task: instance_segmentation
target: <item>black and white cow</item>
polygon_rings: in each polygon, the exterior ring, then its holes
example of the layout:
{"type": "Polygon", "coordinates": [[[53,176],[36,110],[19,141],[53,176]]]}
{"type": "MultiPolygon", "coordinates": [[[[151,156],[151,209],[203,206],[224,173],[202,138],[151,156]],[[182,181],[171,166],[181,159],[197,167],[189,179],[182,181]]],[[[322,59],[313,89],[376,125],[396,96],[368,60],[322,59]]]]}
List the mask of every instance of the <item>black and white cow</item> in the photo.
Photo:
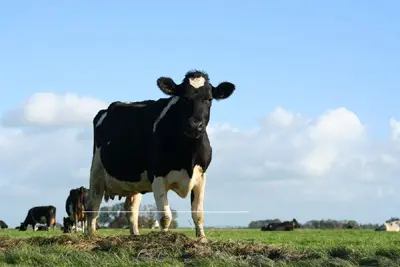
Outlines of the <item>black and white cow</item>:
{"type": "Polygon", "coordinates": [[[66,201],[66,211],[69,217],[73,223],[71,225],[69,224],[70,220],[64,218],[64,232],[70,232],[74,224],[76,233],[78,228],[77,229],[78,222],[81,222],[82,229],[84,229],[87,222],[87,218],[85,217],[85,213],[87,203],[88,195],[88,189],[82,186],[75,189],[71,189],[68,197],[66,201]]]}
{"type": "Polygon", "coordinates": [[[94,134],[94,144],[90,178],[90,184],[88,204],[88,234],[95,232],[95,224],[98,214],[99,207],[103,197],[107,200],[115,195],[126,197],[125,207],[130,225],[130,235],[139,235],[138,224],[139,206],[144,193],[153,192],[160,218],[160,227],[162,231],[167,231],[170,225],[172,216],[167,197],[167,191],[172,190],[182,198],[186,198],[191,192],[191,202],[192,216],[196,229],[196,235],[202,241],[206,241],[203,225],[203,209],[204,191],[206,180],[206,171],[212,160],[212,150],[206,129],[210,118],[210,111],[213,99],[219,100],[229,98],[235,90],[235,85],[229,82],[223,82],[215,87],[211,84],[206,73],[198,71],[190,71],[185,76],[181,84],[177,84],[169,77],[160,77],[157,81],[157,85],[169,98],[128,103],[116,102],[111,103],[107,109],[100,110],[93,120],[94,134]]]}
{"type": "Polygon", "coordinates": [[[26,231],[28,225],[32,225],[33,231],[37,231],[36,225],[39,224],[46,224],[48,228],[47,229],[51,226],[53,231],[56,224],[56,207],[55,207],[51,205],[49,206],[39,206],[29,209],[27,215],[25,219],[21,224],[19,230],[22,231],[26,231]]]}

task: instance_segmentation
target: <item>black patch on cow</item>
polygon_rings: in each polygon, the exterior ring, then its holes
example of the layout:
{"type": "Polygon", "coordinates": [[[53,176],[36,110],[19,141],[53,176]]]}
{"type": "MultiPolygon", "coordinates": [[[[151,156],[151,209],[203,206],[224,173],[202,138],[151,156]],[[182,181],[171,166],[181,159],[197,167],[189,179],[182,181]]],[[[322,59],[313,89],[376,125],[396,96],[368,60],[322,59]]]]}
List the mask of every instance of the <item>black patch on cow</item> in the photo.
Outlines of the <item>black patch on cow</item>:
{"type": "Polygon", "coordinates": [[[106,171],[112,176],[120,180],[134,182],[140,181],[140,176],[148,167],[147,157],[148,147],[152,137],[153,124],[169,100],[165,98],[158,101],[151,101],[135,102],[130,104],[124,103],[113,103],[108,107],[107,115],[103,122],[95,131],[101,132],[102,140],[95,140],[101,148],[100,158],[106,171]]]}

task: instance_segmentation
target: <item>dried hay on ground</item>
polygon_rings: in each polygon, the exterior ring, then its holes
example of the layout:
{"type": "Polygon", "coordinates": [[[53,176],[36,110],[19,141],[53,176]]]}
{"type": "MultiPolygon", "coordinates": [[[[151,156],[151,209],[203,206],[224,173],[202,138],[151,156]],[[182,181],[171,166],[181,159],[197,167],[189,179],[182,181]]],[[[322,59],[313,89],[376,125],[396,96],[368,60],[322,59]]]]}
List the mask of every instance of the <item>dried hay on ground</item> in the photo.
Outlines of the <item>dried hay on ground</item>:
{"type": "Polygon", "coordinates": [[[159,260],[171,258],[182,259],[187,259],[201,257],[229,257],[237,259],[247,259],[255,257],[263,257],[277,261],[281,260],[288,261],[307,259],[318,258],[317,254],[294,252],[263,244],[258,243],[210,241],[205,244],[200,243],[193,239],[181,233],[165,232],[152,232],[145,235],[135,236],[133,239],[128,236],[109,236],[105,237],[95,236],[88,238],[82,236],[70,235],[66,235],[51,237],[34,237],[25,239],[0,237],[0,251],[5,251],[13,249],[19,246],[48,246],[55,245],[67,247],[69,249],[91,252],[116,252],[119,250],[127,250],[135,258],[141,260],[159,260]]]}

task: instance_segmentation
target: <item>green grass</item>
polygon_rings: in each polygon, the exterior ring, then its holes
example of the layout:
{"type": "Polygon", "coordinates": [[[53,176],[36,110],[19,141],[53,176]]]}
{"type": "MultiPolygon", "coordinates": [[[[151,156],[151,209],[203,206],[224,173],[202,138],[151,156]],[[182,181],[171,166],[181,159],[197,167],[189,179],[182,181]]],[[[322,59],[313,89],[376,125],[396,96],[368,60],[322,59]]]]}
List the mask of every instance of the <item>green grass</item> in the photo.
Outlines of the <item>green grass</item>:
{"type": "Polygon", "coordinates": [[[88,240],[80,234],[63,234],[60,230],[45,232],[35,232],[31,231],[21,232],[14,230],[9,229],[0,231],[0,266],[156,266],[286,266],[313,266],[317,267],[332,266],[400,266],[400,234],[395,232],[377,232],[370,230],[298,230],[287,232],[262,232],[258,230],[239,229],[225,230],[207,230],[206,234],[211,243],[203,245],[194,241],[194,230],[173,230],[168,234],[162,234],[157,231],[149,234],[150,230],[141,230],[141,236],[132,240],[128,236],[129,230],[120,230],[100,229],[97,237],[88,240]]]}

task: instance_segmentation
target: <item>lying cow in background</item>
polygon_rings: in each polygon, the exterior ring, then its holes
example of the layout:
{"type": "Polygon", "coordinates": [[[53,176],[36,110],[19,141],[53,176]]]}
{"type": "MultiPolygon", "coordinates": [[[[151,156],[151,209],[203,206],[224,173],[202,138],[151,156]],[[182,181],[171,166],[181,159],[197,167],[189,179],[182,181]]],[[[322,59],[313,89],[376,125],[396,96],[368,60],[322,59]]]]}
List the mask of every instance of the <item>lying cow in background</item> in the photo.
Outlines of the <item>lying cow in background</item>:
{"type": "Polygon", "coordinates": [[[56,224],[56,207],[49,205],[51,206],[39,206],[29,209],[28,213],[24,222],[21,223],[19,230],[22,231],[26,231],[28,225],[32,225],[33,231],[36,231],[36,224],[46,224],[48,228],[49,227],[51,226],[53,231],[56,224]]]}
{"type": "Polygon", "coordinates": [[[126,197],[125,203],[131,236],[139,234],[138,222],[139,208],[143,193],[153,192],[159,216],[160,227],[162,231],[168,231],[172,218],[167,196],[169,190],[173,191],[182,198],[186,198],[190,193],[192,216],[195,227],[195,235],[202,241],[206,241],[203,225],[204,221],[203,208],[206,173],[212,159],[212,150],[207,132],[207,127],[210,117],[210,112],[213,100],[220,100],[229,98],[235,90],[235,85],[229,82],[223,82],[214,87],[210,82],[207,74],[199,71],[189,71],[185,76],[181,84],[176,84],[170,77],[159,77],[156,83],[161,91],[171,97],[130,103],[113,102],[107,108],[98,112],[93,120],[94,140],[93,155],[90,174],[90,184],[88,206],[88,234],[95,232],[95,224],[101,202],[103,197],[107,201],[109,197],[119,196],[126,197]]]}
{"type": "MultiPolygon", "coordinates": [[[[83,230],[86,226],[86,218],[85,213],[87,203],[88,195],[88,190],[82,186],[76,189],[71,189],[68,197],[66,201],[66,211],[68,215],[69,220],[64,219],[64,233],[69,232],[73,225],[78,226],[78,222],[81,222],[81,227],[83,230]],[[65,223],[67,223],[67,228],[65,227],[65,223]],[[69,223],[72,221],[72,224],[69,223]]],[[[77,228],[75,226],[75,232],[77,232],[77,228]]]]}
{"type": "Polygon", "coordinates": [[[0,220],[0,228],[3,229],[7,229],[8,227],[8,225],[2,220],[0,220]]]}
{"type": "Polygon", "coordinates": [[[293,231],[294,229],[299,227],[299,225],[296,219],[291,220],[293,221],[285,221],[281,223],[271,223],[266,226],[261,227],[261,231],[293,231]]]}
{"type": "Polygon", "coordinates": [[[386,222],[384,223],[387,232],[399,232],[400,230],[400,220],[396,220],[398,221],[386,222]]]}

